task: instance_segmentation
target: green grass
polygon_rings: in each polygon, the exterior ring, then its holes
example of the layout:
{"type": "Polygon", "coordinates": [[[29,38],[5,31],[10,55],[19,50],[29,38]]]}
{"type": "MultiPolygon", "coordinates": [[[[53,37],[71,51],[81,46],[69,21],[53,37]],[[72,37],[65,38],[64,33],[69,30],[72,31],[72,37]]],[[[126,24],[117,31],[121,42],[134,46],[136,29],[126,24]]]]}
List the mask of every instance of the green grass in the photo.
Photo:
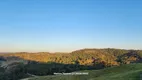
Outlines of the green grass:
{"type": "Polygon", "coordinates": [[[88,75],[67,75],[69,76],[65,75],[60,75],[44,76],[31,78],[28,80],[140,80],[140,76],[142,73],[142,64],[138,63],[136,64],[122,65],[123,66],[113,67],[107,68],[99,70],[90,70],[78,71],[81,72],[87,72],[90,74],[88,75]]]}

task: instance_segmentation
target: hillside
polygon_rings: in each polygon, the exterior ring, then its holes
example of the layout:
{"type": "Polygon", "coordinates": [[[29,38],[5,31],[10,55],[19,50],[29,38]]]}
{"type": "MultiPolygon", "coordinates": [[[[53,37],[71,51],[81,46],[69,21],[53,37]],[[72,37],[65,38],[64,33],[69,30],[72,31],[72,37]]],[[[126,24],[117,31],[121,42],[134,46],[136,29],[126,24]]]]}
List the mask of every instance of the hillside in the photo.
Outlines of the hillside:
{"type": "MultiPolygon", "coordinates": [[[[66,80],[66,77],[76,78],[80,78],[80,77],[84,79],[88,78],[95,78],[95,80],[103,80],[103,78],[107,78],[108,76],[108,80],[112,78],[118,78],[122,76],[123,74],[123,77],[128,76],[125,74],[131,75],[132,73],[133,77],[135,74],[138,74],[137,71],[139,72],[141,65],[140,63],[142,62],[142,50],[132,50],[116,49],[112,49],[109,48],[105,49],[84,49],[78,50],[68,53],[51,53],[47,52],[31,53],[24,52],[16,53],[12,53],[0,54],[0,80],[19,80],[19,79],[31,77],[32,75],[37,76],[47,76],[47,78],[56,78],[53,74],[56,73],[69,73],[73,72],[78,71],[88,70],[91,75],[90,74],[85,78],[85,76],[61,76],[66,80]],[[126,73],[122,71],[126,71],[124,69],[128,70],[126,72],[126,73]],[[49,77],[46,75],[53,75],[52,76],[53,77],[49,76],[49,77]],[[101,76],[99,78],[98,72],[101,76]],[[131,65],[126,65],[126,64],[130,64],[131,65]],[[133,64],[136,63],[138,64],[133,64]],[[112,68],[107,68],[110,67],[112,68]],[[133,69],[134,67],[134,71],[133,69]]],[[[58,76],[57,78],[59,78],[60,76],[58,76]]]]}
{"type": "Polygon", "coordinates": [[[108,48],[106,49],[84,49],[78,50],[68,53],[51,53],[47,52],[31,53],[22,52],[18,53],[1,54],[0,55],[3,56],[13,56],[25,59],[26,60],[30,60],[40,62],[45,62],[43,63],[50,62],[54,62],[64,64],[73,64],[86,65],[90,65],[92,66],[98,64],[103,64],[105,66],[117,66],[121,64],[127,64],[131,63],[140,62],[142,61],[142,50],[132,50],[116,49],[112,49],[108,48]]]}
{"type": "Polygon", "coordinates": [[[129,64],[116,67],[112,67],[99,70],[92,70],[78,71],[81,72],[87,72],[90,74],[88,75],[81,75],[80,76],[78,75],[79,76],[75,75],[77,76],[72,75],[74,76],[68,75],[69,76],[65,75],[61,75],[57,76],[57,75],[37,77],[30,78],[27,80],[140,80],[141,76],[140,78],[142,71],[142,64],[140,63],[136,63],[138,64],[129,64]]]}

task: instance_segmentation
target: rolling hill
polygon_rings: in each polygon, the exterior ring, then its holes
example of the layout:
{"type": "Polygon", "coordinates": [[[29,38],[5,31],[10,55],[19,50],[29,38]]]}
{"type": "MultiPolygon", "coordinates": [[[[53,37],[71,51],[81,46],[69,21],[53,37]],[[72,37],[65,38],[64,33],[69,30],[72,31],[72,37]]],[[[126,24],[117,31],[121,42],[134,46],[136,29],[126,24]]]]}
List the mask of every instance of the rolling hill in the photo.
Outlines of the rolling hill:
{"type": "Polygon", "coordinates": [[[139,80],[142,68],[142,50],[132,50],[116,49],[112,49],[108,48],[106,49],[84,49],[78,50],[68,53],[51,53],[47,52],[31,53],[26,52],[12,53],[8,53],[0,54],[0,80],[17,80],[25,78],[29,80],[29,76],[31,80],[139,80]],[[52,75],[55,73],[67,73],[76,72],[74,71],[89,72],[89,75],[77,75],[73,76],[57,75],[52,75]],[[32,77],[33,75],[37,77],[32,77]]]}
{"type": "Polygon", "coordinates": [[[57,75],[45,76],[41,76],[33,77],[32,79],[32,77],[27,80],[140,80],[141,77],[142,79],[141,73],[142,75],[142,63],[138,63],[136,64],[128,64],[120,66],[107,68],[98,70],[91,70],[77,71],[80,72],[87,72],[90,74],[88,75],[57,75]]]}

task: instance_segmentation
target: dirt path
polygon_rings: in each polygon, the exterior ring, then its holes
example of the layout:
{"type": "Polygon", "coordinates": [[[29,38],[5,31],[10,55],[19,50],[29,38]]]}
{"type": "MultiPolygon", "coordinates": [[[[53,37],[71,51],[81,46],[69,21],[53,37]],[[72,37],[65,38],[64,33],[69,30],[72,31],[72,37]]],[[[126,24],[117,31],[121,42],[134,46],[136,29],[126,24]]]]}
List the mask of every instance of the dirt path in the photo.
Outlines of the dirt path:
{"type": "Polygon", "coordinates": [[[23,79],[19,79],[22,80],[29,80],[29,78],[25,78],[23,79]]]}

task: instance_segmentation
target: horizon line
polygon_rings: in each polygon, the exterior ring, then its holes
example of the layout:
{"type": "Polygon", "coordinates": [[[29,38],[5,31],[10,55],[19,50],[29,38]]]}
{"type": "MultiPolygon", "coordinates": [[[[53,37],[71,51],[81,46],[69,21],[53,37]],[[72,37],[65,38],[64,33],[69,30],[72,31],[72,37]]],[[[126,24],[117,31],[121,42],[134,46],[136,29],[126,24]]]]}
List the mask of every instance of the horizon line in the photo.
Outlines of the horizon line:
{"type": "Polygon", "coordinates": [[[0,54],[3,53],[43,53],[41,52],[50,53],[70,53],[78,50],[91,49],[114,49],[127,50],[142,50],[142,49],[136,49],[132,48],[134,49],[130,48],[80,48],[82,49],[77,49],[70,51],[3,51],[1,52],[0,50],[0,54]]]}

